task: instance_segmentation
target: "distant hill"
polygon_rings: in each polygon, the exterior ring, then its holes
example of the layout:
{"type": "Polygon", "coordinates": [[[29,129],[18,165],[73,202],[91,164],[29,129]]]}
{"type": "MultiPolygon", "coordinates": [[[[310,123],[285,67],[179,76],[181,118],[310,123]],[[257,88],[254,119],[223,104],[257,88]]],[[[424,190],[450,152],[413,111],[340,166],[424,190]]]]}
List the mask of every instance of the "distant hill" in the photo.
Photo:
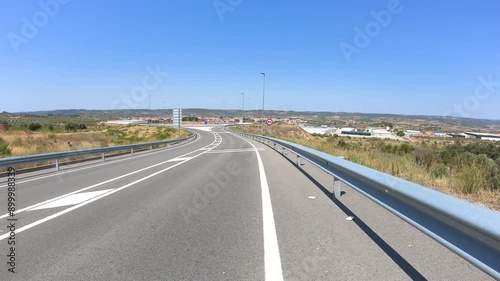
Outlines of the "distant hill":
{"type": "MultiPolygon", "coordinates": [[[[481,130],[497,132],[500,131],[500,120],[479,119],[469,118],[437,116],[417,115],[408,115],[373,113],[335,112],[319,112],[309,111],[301,112],[297,111],[265,110],[265,117],[282,118],[287,118],[291,117],[302,118],[312,124],[315,125],[323,124],[335,126],[352,126],[382,124],[390,123],[396,126],[417,128],[424,130],[436,130],[445,129],[449,131],[472,130],[481,130]]],[[[19,112],[13,113],[3,112],[0,116],[2,118],[20,116],[52,116],[61,118],[70,117],[90,117],[94,120],[109,120],[119,118],[158,116],[172,115],[172,109],[157,109],[153,110],[141,109],[94,110],[78,109],[66,109],[64,110],[36,111],[30,112],[19,112]]],[[[237,109],[213,109],[187,108],[182,110],[184,116],[230,117],[235,116],[241,116],[241,110],[237,109]]],[[[261,117],[261,111],[259,110],[244,111],[245,117],[261,117]]]]}

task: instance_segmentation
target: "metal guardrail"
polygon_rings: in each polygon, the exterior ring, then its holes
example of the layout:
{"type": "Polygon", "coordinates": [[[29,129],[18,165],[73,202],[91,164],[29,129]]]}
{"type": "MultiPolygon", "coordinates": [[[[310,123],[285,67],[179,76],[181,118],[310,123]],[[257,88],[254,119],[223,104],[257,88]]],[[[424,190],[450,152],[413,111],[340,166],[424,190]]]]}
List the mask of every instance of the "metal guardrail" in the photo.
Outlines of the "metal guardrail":
{"type": "Polygon", "coordinates": [[[59,160],[79,156],[94,155],[101,154],[102,160],[105,160],[105,155],[110,152],[130,150],[131,154],[135,152],[133,151],[140,148],[148,148],[151,150],[156,146],[178,143],[197,138],[198,134],[191,131],[192,135],[188,137],[184,138],[163,141],[143,143],[137,144],[116,146],[110,147],[88,149],[63,152],[58,152],[42,154],[24,156],[5,158],[0,158],[0,168],[4,167],[36,163],[55,160],[56,170],[59,170],[59,160]]]}
{"type": "Polygon", "coordinates": [[[297,155],[297,165],[300,165],[300,158],[305,159],[334,177],[334,197],[339,200],[341,195],[341,182],[351,187],[446,247],[494,278],[500,281],[500,212],[495,211],[405,180],[375,170],[304,146],[274,138],[232,131],[237,134],[262,142],[275,149],[281,148],[281,154],[287,149],[297,155]]]}

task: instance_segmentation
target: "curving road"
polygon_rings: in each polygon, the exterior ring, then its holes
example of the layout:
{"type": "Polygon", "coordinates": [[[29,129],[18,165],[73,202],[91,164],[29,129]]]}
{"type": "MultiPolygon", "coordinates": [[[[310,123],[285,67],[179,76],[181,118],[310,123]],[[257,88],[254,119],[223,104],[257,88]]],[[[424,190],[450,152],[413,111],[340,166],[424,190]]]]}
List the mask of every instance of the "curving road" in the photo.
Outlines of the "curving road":
{"type": "Polygon", "coordinates": [[[308,280],[492,280],[488,276],[415,229],[349,188],[343,187],[346,193],[341,202],[332,200],[330,195],[333,185],[332,177],[308,164],[296,167],[294,154],[285,157],[268,147],[215,128],[210,131],[198,131],[199,139],[181,146],[118,157],[106,161],[68,166],[58,172],[42,171],[16,175],[16,198],[15,274],[8,271],[9,240],[6,178],[0,179],[0,220],[0,249],[1,253],[0,280],[308,280]],[[353,216],[355,220],[347,221],[346,216],[353,216]]]}

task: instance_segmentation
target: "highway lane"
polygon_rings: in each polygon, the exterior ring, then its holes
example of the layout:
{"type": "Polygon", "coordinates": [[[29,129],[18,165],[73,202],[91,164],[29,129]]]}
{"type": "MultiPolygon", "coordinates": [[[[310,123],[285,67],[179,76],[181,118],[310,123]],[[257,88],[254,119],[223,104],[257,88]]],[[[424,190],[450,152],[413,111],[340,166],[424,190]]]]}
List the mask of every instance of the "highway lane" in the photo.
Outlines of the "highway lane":
{"type": "MultiPolygon", "coordinates": [[[[190,153],[211,144],[215,140],[215,136],[211,133],[202,131],[197,131],[202,137],[192,142],[163,149],[141,152],[118,157],[108,158],[105,162],[98,161],[93,164],[84,163],[68,166],[62,166],[61,171],[56,172],[44,170],[35,172],[25,173],[20,173],[16,175],[17,191],[16,195],[19,200],[17,207],[19,209],[82,189],[97,184],[120,177],[126,181],[128,177],[123,175],[135,173],[136,177],[175,163],[166,161],[190,153]],[[141,169],[145,169],[143,173],[139,172],[141,169]]],[[[6,178],[1,178],[0,189],[0,194],[1,198],[6,198],[7,194],[7,189],[5,184],[6,178]]],[[[7,210],[6,201],[2,200],[0,203],[0,219],[4,216],[7,210]]]]}
{"type": "MultiPolygon", "coordinates": [[[[328,193],[332,186],[331,177],[307,164],[300,166],[310,177],[295,168],[293,155],[288,155],[292,163],[268,147],[216,129],[214,133],[200,132],[201,138],[197,143],[180,148],[167,150],[144,157],[136,156],[120,162],[29,182],[19,185],[19,203],[26,206],[124,175],[133,171],[173,159],[175,160],[77,193],[97,192],[100,196],[78,204],[60,205],[19,213],[19,227],[36,224],[17,235],[17,275],[9,275],[5,263],[0,269],[0,277],[8,276],[10,280],[278,280],[265,273],[281,274],[284,280],[407,280],[413,278],[471,280],[490,280],[487,276],[452,253],[363,197],[346,188],[346,194],[340,203],[331,200],[328,193]],[[266,200],[258,158],[253,146],[258,149],[266,175],[272,207],[272,222],[275,226],[279,258],[273,255],[273,234],[269,227],[269,211],[262,207],[266,200]],[[355,221],[345,221],[346,215],[355,215],[355,221]]],[[[0,241],[3,257],[8,252],[6,239],[0,241]]]]}
{"type": "Polygon", "coordinates": [[[303,160],[299,172],[290,172],[296,169],[296,156],[290,152],[286,152],[286,158],[266,146],[266,150],[262,152],[262,157],[269,175],[269,185],[273,187],[271,192],[285,279],[294,280],[492,280],[492,278],[430,238],[347,186],[342,186],[344,193],[340,202],[332,199],[333,178],[325,172],[303,160]],[[346,221],[347,216],[354,216],[354,221],[346,221]]]}

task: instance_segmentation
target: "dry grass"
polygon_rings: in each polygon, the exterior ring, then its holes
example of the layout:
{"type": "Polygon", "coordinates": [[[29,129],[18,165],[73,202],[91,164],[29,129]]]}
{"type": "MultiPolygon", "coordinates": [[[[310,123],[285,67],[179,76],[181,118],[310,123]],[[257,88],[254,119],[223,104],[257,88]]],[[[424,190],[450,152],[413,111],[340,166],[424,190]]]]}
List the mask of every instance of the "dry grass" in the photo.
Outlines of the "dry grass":
{"type": "MultiPolygon", "coordinates": [[[[14,131],[1,132],[0,136],[9,146],[12,151],[10,156],[20,156],[44,153],[56,152],[112,146],[123,144],[148,142],[172,139],[177,138],[177,133],[163,134],[157,134],[161,129],[163,133],[164,128],[136,126],[129,127],[127,126],[120,126],[98,131],[87,131],[64,133],[56,133],[36,132],[14,131]],[[123,132],[118,134],[111,134],[114,132],[123,132]]],[[[187,131],[181,130],[181,137],[185,137],[191,134],[187,131]]]]}
{"type": "MultiPolygon", "coordinates": [[[[289,141],[337,156],[343,156],[348,160],[407,180],[475,203],[484,206],[500,211],[500,190],[488,190],[483,188],[484,184],[481,167],[471,164],[464,168],[438,177],[432,172],[435,166],[429,168],[418,164],[412,154],[401,155],[379,151],[380,144],[400,145],[402,141],[365,139],[341,137],[337,139],[314,136],[308,134],[304,136],[304,131],[296,126],[285,125],[266,127],[266,135],[289,141]],[[345,145],[338,144],[343,141],[345,145]]],[[[245,127],[244,131],[260,135],[260,128],[256,126],[245,127]]],[[[417,147],[422,144],[412,143],[417,147]]]]}

